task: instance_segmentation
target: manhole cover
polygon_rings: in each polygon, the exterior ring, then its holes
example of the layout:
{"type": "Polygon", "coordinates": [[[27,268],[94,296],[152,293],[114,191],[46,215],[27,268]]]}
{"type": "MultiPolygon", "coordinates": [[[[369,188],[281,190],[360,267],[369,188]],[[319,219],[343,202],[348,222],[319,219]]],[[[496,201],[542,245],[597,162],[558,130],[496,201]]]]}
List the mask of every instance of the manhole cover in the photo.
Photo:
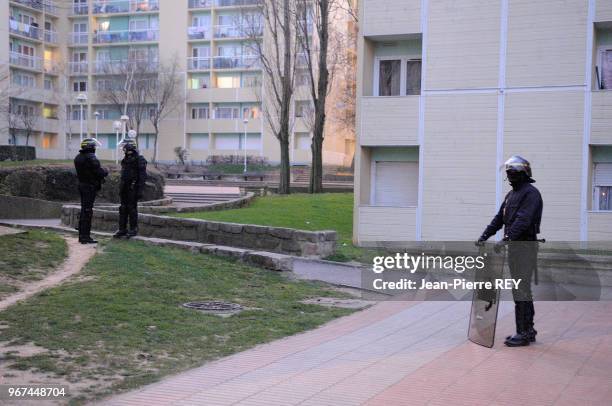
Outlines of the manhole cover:
{"type": "Polygon", "coordinates": [[[224,302],[218,301],[206,301],[202,302],[190,302],[183,304],[183,307],[197,310],[207,312],[219,313],[236,312],[241,310],[244,308],[240,305],[235,303],[224,302]]]}

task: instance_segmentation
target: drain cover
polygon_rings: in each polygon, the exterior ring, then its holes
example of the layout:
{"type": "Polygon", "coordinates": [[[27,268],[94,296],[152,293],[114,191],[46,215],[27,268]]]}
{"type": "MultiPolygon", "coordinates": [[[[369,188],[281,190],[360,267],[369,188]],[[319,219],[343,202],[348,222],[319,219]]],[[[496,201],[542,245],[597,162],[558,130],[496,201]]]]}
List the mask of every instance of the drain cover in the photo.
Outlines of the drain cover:
{"type": "Polygon", "coordinates": [[[202,302],[192,302],[184,303],[182,307],[208,312],[220,313],[231,312],[236,312],[241,310],[244,308],[240,305],[235,303],[224,302],[218,301],[206,301],[202,302]]]}

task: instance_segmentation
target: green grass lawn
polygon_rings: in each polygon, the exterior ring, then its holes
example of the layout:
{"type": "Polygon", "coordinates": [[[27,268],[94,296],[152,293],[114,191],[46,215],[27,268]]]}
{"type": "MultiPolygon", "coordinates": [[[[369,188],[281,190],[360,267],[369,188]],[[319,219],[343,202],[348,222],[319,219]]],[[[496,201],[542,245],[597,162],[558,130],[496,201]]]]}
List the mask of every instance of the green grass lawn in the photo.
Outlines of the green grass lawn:
{"type": "Polygon", "coordinates": [[[67,245],[63,238],[52,233],[37,231],[29,231],[25,233],[0,236],[0,299],[8,294],[16,292],[23,283],[39,280],[45,277],[47,273],[57,267],[67,257],[67,245]]]}
{"type": "Polygon", "coordinates": [[[338,241],[337,254],[327,259],[346,262],[352,260],[366,263],[370,261],[373,251],[353,246],[352,242],[353,220],[353,193],[327,193],[325,194],[296,194],[284,196],[280,195],[258,198],[248,207],[237,209],[196,213],[182,213],[176,215],[181,217],[230,222],[293,228],[297,229],[314,231],[325,230],[335,230],[338,234],[338,241]]]}
{"type": "Polygon", "coordinates": [[[72,403],[82,403],[114,392],[131,389],[218,358],[270,341],[314,328],[335,318],[349,314],[351,310],[303,304],[302,299],[325,296],[344,297],[340,293],[321,283],[289,280],[281,274],[248,266],[229,260],[167,248],[152,247],[136,241],[111,241],[101,243],[101,252],[93,258],[76,280],[46,291],[0,313],[0,342],[8,341],[15,345],[31,343],[49,350],[41,354],[20,357],[14,354],[0,354],[0,369],[9,379],[20,371],[35,371],[69,382],[77,382],[80,389],[72,403]],[[242,313],[226,318],[183,308],[181,303],[210,299],[230,301],[248,307],[242,313]]]}

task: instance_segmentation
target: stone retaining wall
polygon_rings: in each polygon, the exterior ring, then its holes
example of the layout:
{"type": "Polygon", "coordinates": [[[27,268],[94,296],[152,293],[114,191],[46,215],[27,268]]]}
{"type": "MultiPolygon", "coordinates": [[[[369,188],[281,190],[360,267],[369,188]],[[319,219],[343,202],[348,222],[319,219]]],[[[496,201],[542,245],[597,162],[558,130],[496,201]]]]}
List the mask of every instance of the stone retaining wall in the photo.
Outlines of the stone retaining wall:
{"type": "MultiPolygon", "coordinates": [[[[139,231],[141,236],[175,240],[180,241],[188,241],[274,252],[290,255],[309,257],[324,257],[334,254],[336,245],[337,236],[335,231],[319,231],[315,232],[273,227],[217,222],[205,220],[189,219],[142,214],[139,217],[139,231]]],[[[118,217],[117,212],[94,209],[92,225],[93,230],[112,232],[117,231],[118,217]]],[[[80,209],[78,206],[67,205],[62,208],[61,219],[65,226],[77,227],[80,209]]]]}
{"type": "Polygon", "coordinates": [[[0,195],[0,218],[5,219],[31,219],[54,218],[58,218],[60,215],[62,207],[62,203],[24,197],[0,195]]]}

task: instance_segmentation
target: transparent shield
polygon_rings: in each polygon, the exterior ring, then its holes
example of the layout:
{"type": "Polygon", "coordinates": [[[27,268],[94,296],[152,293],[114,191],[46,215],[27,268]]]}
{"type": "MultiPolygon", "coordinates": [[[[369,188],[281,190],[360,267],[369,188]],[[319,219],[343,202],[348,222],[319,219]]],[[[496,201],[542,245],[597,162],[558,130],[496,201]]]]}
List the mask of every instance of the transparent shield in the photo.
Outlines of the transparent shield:
{"type": "Polygon", "coordinates": [[[491,246],[481,247],[482,253],[486,256],[485,267],[481,270],[477,271],[474,276],[475,282],[490,282],[493,287],[489,288],[474,289],[470,317],[468,336],[469,340],[479,345],[492,348],[494,344],[496,326],[500,296],[500,291],[495,286],[496,280],[501,279],[503,275],[503,271],[505,255],[505,249],[499,253],[495,253],[491,246]]]}

